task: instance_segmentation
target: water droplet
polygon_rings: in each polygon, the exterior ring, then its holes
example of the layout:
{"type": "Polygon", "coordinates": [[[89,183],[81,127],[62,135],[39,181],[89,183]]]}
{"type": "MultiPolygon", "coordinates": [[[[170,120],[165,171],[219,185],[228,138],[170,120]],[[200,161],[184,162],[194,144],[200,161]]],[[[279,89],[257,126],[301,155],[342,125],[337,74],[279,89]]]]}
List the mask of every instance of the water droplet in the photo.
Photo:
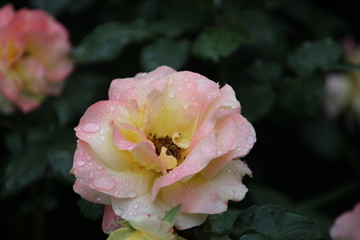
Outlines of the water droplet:
{"type": "Polygon", "coordinates": [[[134,209],[138,209],[139,207],[139,205],[138,204],[134,204],[133,207],[134,209]]]}
{"type": "Polygon", "coordinates": [[[102,130],[100,130],[100,134],[104,134],[104,131],[102,130]]]}
{"type": "Polygon", "coordinates": [[[100,136],[97,138],[101,141],[105,141],[105,137],[104,136],[100,136]]]}
{"type": "Polygon", "coordinates": [[[175,97],[175,93],[171,90],[168,92],[168,96],[171,98],[174,98],[175,97]]]}
{"type": "Polygon", "coordinates": [[[91,156],[86,156],[87,161],[88,160],[91,160],[91,156]]]}
{"type": "Polygon", "coordinates": [[[96,123],[88,123],[84,125],[83,130],[84,131],[89,133],[93,133],[97,132],[100,128],[100,126],[96,123]]]}
{"type": "Polygon", "coordinates": [[[98,165],[100,166],[97,166],[97,169],[102,170],[103,169],[102,166],[98,165]]]}
{"type": "Polygon", "coordinates": [[[176,174],[172,174],[171,177],[172,178],[176,178],[178,176],[176,174]]]}
{"type": "Polygon", "coordinates": [[[114,211],[116,214],[116,215],[121,216],[123,213],[124,212],[123,209],[119,208],[115,208],[114,211]]]}
{"type": "Polygon", "coordinates": [[[226,173],[230,174],[231,172],[232,171],[228,169],[227,168],[226,173]]]}
{"type": "Polygon", "coordinates": [[[76,165],[79,167],[84,166],[86,162],[82,160],[78,160],[80,161],[77,161],[76,165]]]}
{"type": "Polygon", "coordinates": [[[217,154],[220,155],[223,153],[223,152],[219,150],[218,152],[217,150],[217,154]]]}
{"type": "Polygon", "coordinates": [[[193,84],[191,83],[187,83],[186,86],[188,89],[192,89],[193,88],[193,84]]]}
{"type": "Polygon", "coordinates": [[[136,197],[136,193],[134,192],[128,192],[127,194],[129,198],[132,198],[136,197]]]}
{"type": "Polygon", "coordinates": [[[189,107],[189,103],[184,103],[183,106],[183,107],[186,111],[189,107]]]}
{"type": "Polygon", "coordinates": [[[247,136],[246,140],[249,144],[253,144],[254,142],[254,137],[252,135],[248,135],[250,136],[247,136]]]}
{"type": "Polygon", "coordinates": [[[106,177],[102,177],[98,179],[95,179],[93,183],[95,187],[101,190],[108,190],[112,189],[115,185],[115,184],[112,179],[106,177]]]}
{"type": "Polygon", "coordinates": [[[114,107],[112,106],[110,106],[109,109],[112,113],[114,111],[114,107]]]}

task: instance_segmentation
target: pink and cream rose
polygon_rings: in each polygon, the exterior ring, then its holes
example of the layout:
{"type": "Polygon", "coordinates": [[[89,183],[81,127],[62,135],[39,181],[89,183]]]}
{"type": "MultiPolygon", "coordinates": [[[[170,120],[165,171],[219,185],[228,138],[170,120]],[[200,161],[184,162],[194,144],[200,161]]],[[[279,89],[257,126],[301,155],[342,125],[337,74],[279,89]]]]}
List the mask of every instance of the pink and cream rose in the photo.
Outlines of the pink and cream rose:
{"type": "Polygon", "coordinates": [[[330,234],[333,240],[359,240],[360,238],[360,203],[358,203],[354,208],[353,210],[344,213],[339,216],[335,221],[334,225],[331,227],[330,234]]]}
{"type": "Polygon", "coordinates": [[[163,66],[149,73],[139,73],[134,78],[113,79],[109,91],[109,100],[101,101],[89,107],[75,129],[78,141],[71,172],[77,177],[73,189],[87,200],[112,206],[114,213],[123,219],[130,220],[140,216],[149,215],[162,219],[167,211],[181,204],[181,209],[175,220],[175,228],[185,229],[202,224],[209,214],[216,214],[226,211],[229,200],[238,201],[243,199],[247,191],[242,182],[243,176],[252,174],[247,164],[238,159],[247,155],[256,140],[255,132],[252,126],[240,113],[241,108],[233,90],[228,84],[220,88],[218,84],[199,74],[187,71],[178,72],[171,68],[163,66]]]}
{"type": "Polygon", "coordinates": [[[46,95],[58,95],[62,88],[64,79],[69,75],[73,68],[73,63],[68,57],[71,47],[68,38],[68,33],[64,26],[57,22],[45,12],[41,10],[20,9],[19,11],[15,11],[12,5],[8,4],[0,9],[0,91],[2,104],[0,104],[8,107],[1,110],[4,112],[10,112],[9,104],[19,108],[26,113],[38,107],[46,95]]]}

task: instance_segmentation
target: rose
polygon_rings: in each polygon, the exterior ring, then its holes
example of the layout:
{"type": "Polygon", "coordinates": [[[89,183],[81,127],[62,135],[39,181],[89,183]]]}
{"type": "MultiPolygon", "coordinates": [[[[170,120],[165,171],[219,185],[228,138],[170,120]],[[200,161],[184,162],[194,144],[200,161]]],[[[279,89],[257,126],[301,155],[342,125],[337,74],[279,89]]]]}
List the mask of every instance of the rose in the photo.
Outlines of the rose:
{"type": "MultiPolygon", "coordinates": [[[[353,124],[354,120],[360,123],[360,70],[353,70],[345,73],[333,73],[326,76],[325,83],[325,110],[326,114],[330,117],[337,117],[341,113],[345,113],[348,123],[353,124]]],[[[352,38],[345,38],[343,41],[343,46],[345,53],[346,61],[351,64],[360,64],[360,49],[356,45],[352,38]]]]}
{"type": "Polygon", "coordinates": [[[84,198],[93,202],[111,205],[116,215],[127,220],[144,215],[163,217],[166,211],[181,204],[181,209],[175,221],[175,226],[179,229],[186,229],[203,223],[208,215],[226,211],[228,200],[241,201],[248,190],[242,183],[243,175],[251,175],[251,171],[243,161],[235,159],[245,156],[255,143],[255,133],[253,127],[240,113],[240,105],[232,88],[228,84],[221,88],[214,82],[201,75],[189,71],[178,72],[164,65],[149,73],[141,73],[132,78],[117,79],[112,81],[109,91],[109,100],[98,102],[88,108],[75,130],[78,141],[72,172],[77,177],[73,189],[84,198]]]}
{"type": "Polygon", "coordinates": [[[352,211],[348,211],[340,215],[335,221],[334,225],[331,227],[330,234],[333,240],[359,240],[360,238],[360,201],[354,208],[352,211]]]}
{"type": "Polygon", "coordinates": [[[2,94],[2,104],[8,108],[2,108],[2,112],[10,112],[9,103],[16,106],[26,113],[38,107],[46,95],[58,95],[62,89],[63,81],[70,73],[73,67],[73,62],[67,57],[71,48],[69,43],[67,30],[45,12],[41,10],[30,10],[25,8],[15,12],[12,5],[8,4],[0,9],[0,94],[2,94]],[[7,105],[3,101],[8,101],[7,105]]]}

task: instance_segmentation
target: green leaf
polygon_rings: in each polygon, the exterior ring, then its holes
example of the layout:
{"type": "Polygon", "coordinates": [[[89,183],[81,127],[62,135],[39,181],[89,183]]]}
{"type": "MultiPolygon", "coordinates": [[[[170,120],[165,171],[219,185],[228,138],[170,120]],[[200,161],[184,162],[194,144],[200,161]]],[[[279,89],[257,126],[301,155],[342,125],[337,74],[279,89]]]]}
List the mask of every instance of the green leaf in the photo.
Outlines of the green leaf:
{"type": "Polygon", "coordinates": [[[118,56],[125,47],[132,43],[140,42],[150,38],[152,35],[146,28],[143,22],[136,22],[127,24],[119,22],[112,22],[110,23],[106,23],[97,27],[97,28],[86,36],[79,45],[75,48],[73,53],[76,60],[81,63],[93,63],[113,60],[118,56]]]}
{"type": "Polygon", "coordinates": [[[335,64],[341,56],[342,51],[339,45],[330,38],[327,38],[315,41],[311,41],[305,42],[298,47],[293,53],[289,55],[288,60],[288,64],[291,69],[300,75],[308,75],[312,74],[315,70],[319,69],[324,70],[330,70],[335,64]]]}
{"type": "Polygon", "coordinates": [[[227,57],[234,53],[237,50],[241,43],[247,41],[247,35],[239,31],[227,29],[208,27],[201,33],[197,37],[194,41],[192,47],[192,53],[197,56],[205,60],[211,60],[216,63],[222,57],[227,57]]]}
{"type": "Polygon", "coordinates": [[[210,227],[209,228],[212,232],[219,233],[223,233],[231,229],[236,219],[240,213],[241,211],[237,209],[230,209],[220,214],[214,215],[209,216],[206,224],[210,227]]]}
{"type": "Polygon", "coordinates": [[[164,65],[170,66],[175,69],[179,69],[183,66],[187,59],[189,50],[189,42],[186,40],[179,40],[177,41],[165,38],[159,38],[155,42],[151,44],[146,46],[141,52],[141,65],[145,71],[151,71],[159,66],[164,65]]]}
{"type": "Polygon", "coordinates": [[[158,34],[162,34],[168,37],[173,38],[177,37],[183,33],[187,30],[192,28],[193,26],[194,25],[190,25],[188,22],[172,19],[165,19],[167,20],[162,19],[164,20],[160,20],[154,21],[149,23],[148,29],[152,32],[158,34]]]}
{"type": "Polygon", "coordinates": [[[237,91],[238,97],[242,106],[242,114],[250,121],[256,121],[266,116],[271,110],[275,102],[276,97],[274,92],[270,85],[264,84],[250,84],[252,85],[245,86],[237,91]]]}
{"type": "Polygon", "coordinates": [[[43,150],[44,145],[41,147],[30,147],[16,154],[12,155],[5,169],[2,177],[4,180],[4,186],[1,190],[3,196],[8,195],[16,192],[22,189],[31,183],[39,179],[44,175],[45,169],[47,165],[46,156],[45,152],[43,150]]]}
{"type": "Polygon", "coordinates": [[[169,222],[173,224],[175,220],[175,218],[179,211],[180,211],[181,205],[179,205],[175,207],[166,212],[166,216],[164,217],[163,221],[165,221],[169,222]]]}
{"type": "Polygon", "coordinates": [[[327,232],[314,224],[311,220],[303,216],[290,212],[279,206],[273,205],[264,205],[260,206],[253,206],[247,209],[243,210],[235,222],[233,232],[230,237],[237,239],[251,239],[247,234],[254,235],[254,239],[275,240],[331,240],[327,232]],[[255,234],[261,235],[259,236],[253,234],[255,234]],[[243,236],[245,238],[239,238],[243,236]]]}
{"type": "Polygon", "coordinates": [[[241,236],[239,240],[265,240],[265,238],[259,234],[248,234],[241,236]]]}
{"type": "Polygon", "coordinates": [[[77,202],[77,204],[79,208],[81,213],[87,218],[94,220],[101,218],[103,215],[103,207],[105,207],[101,204],[93,203],[88,201],[81,198],[77,202]]]}

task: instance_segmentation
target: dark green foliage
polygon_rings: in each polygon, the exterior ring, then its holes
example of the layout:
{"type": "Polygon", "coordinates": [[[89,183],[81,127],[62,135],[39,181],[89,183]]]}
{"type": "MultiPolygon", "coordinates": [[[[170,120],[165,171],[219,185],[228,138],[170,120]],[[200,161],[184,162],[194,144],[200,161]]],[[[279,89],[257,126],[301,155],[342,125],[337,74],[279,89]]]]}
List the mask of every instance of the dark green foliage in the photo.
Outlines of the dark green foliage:
{"type": "Polygon", "coordinates": [[[240,44],[244,41],[246,41],[246,35],[240,32],[235,30],[215,28],[206,28],[194,41],[192,48],[193,54],[205,60],[211,60],[215,62],[219,61],[221,57],[227,57],[236,51],[240,44]]]}
{"type": "Polygon", "coordinates": [[[183,40],[175,41],[170,39],[164,38],[160,38],[153,43],[148,45],[142,49],[141,56],[140,54],[142,68],[147,72],[153,70],[159,66],[166,65],[171,67],[175,69],[180,69],[185,63],[188,57],[189,51],[189,43],[187,40],[183,40]]]}
{"type": "Polygon", "coordinates": [[[74,56],[77,61],[81,63],[88,63],[105,61],[109,61],[115,59],[121,52],[126,46],[132,43],[139,42],[151,37],[151,33],[146,30],[143,22],[140,21],[129,24],[125,24],[118,22],[107,23],[103,25],[99,26],[84,39],[81,44],[77,46],[74,50],[74,56]]]}
{"type": "Polygon", "coordinates": [[[289,56],[288,61],[290,68],[300,75],[308,75],[312,74],[315,70],[319,69],[324,70],[330,70],[335,64],[338,60],[342,52],[340,46],[335,42],[331,39],[327,38],[326,39],[314,41],[310,42],[310,41],[305,42],[299,47],[289,56]]]}
{"type": "Polygon", "coordinates": [[[232,231],[235,233],[230,233],[231,239],[253,239],[276,240],[330,240],[330,238],[326,232],[317,226],[309,219],[303,216],[290,212],[279,206],[273,205],[264,205],[260,206],[253,206],[247,209],[243,210],[236,220],[232,231]]]}

